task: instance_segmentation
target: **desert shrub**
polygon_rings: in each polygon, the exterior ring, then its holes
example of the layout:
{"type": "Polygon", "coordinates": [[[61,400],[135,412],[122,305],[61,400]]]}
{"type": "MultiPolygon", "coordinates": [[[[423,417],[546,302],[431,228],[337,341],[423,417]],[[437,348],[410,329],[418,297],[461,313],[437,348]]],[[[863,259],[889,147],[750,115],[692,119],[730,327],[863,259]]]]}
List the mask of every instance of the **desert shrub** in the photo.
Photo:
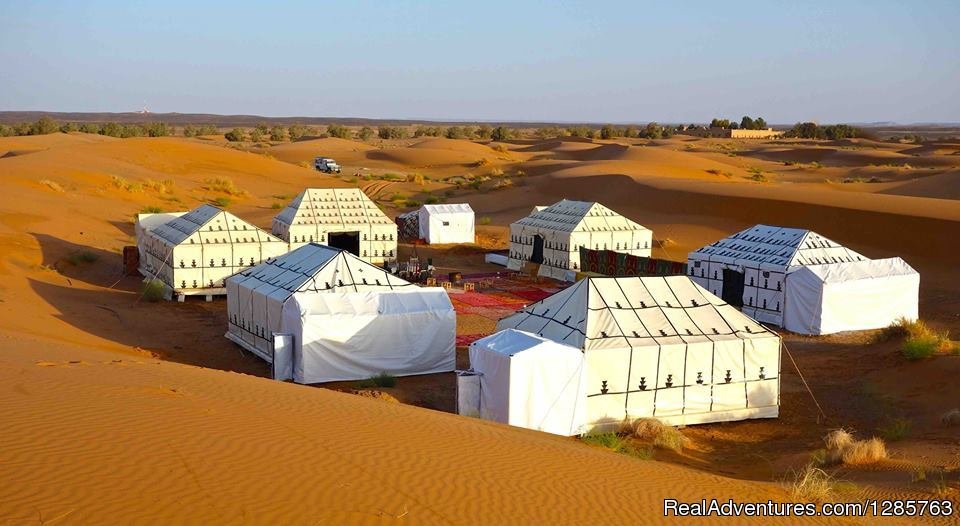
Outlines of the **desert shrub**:
{"type": "Polygon", "coordinates": [[[232,179],[223,177],[206,179],[204,182],[203,188],[207,190],[224,193],[233,196],[241,196],[246,195],[246,191],[236,187],[232,179]]]}
{"type": "Polygon", "coordinates": [[[0,123],[0,137],[8,137],[16,135],[15,130],[11,127],[0,123]]]}
{"type": "Polygon", "coordinates": [[[245,134],[243,130],[239,128],[235,128],[230,131],[224,134],[225,139],[231,142],[239,142],[245,140],[245,134]]]}
{"type": "Polygon", "coordinates": [[[167,194],[172,193],[175,185],[175,181],[171,179],[166,179],[162,181],[157,181],[149,179],[143,183],[143,187],[161,194],[167,194]]]}
{"type": "Polygon", "coordinates": [[[382,139],[402,139],[407,136],[407,132],[406,128],[394,126],[380,126],[378,129],[378,136],[382,139]]]}
{"type": "Polygon", "coordinates": [[[822,469],[808,463],[803,469],[793,472],[789,485],[791,495],[795,498],[801,500],[824,501],[834,492],[834,479],[822,469]]]}
{"type": "Polygon", "coordinates": [[[510,129],[500,126],[498,126],[491,131],[490,139],[497,142],[509,140],[512,134],[510,129]]]}
{"type": "Polygon", "coordinates": [[[58,122],[49,117],[44,116],[30,126],[29,135],[44,135],[60,132],[60,126],[58,122]]]}
{"type": "Polygon", "coordinates": [[[345,126],[337,124],[331,124],[327,126],[327,134],[331,137],[339,138],[344,139],[348,139],[352,138],[352,134],[350,130],[345,126]]]}
{"type": "Polygon", "coordinates": [[[412,173],[414,174],[409,174],[405,177],[406,182],[410,182],[414,183],[418,185],[425,185],[425,180],[423,175],[419,173],[412,173]]]}
{"type": "Polygon", "coordinates": [[[513,181],[508,178],[502,178],[495,183],[493,187],[494,190],[499,190],[511,187],[513,186],[513,181]]]}
{"type": "Polygon", "coordinates": [[[355,176],[350,176],[352,177],[345,178],[344,181],[353,184],[357,183],[359,179],[355,176]]]}
{"type": "Polygon", "coordinates": [[[152,302],[157,302],[163,299],[165,295],[165,291],[166,287],[162,281],[158,279],[145,280],[141,289],[141,296],[145,301],[152,302]]]}
{"type": "Polygon", "coordinates": [[[172,126],[170,126],[163,122],[152,122],[143,126],[146,135],[150,137],[160,137],[173,135],[174,130],[172,126]]]}
{"type": "Polygon", "coordinates": [[[263,134],[259,129],[255,128],[255,129],[251,130],[249,134],[249,140],[253,142],[260,142],[263,138],[263,134]]]}
{"type": "Polygon", "coordinates": [[[227,197],[222,196],[211,199],[211,203],[221,208],[227,208],[231,203],[231,199],[227,197]]]}
{"type": "Polygon", "coordinates": [[[940,348],[940,342],[936,337],[930,336],[919,336],[921,337],[910,338],[903,342],[901,349],[901,354],[909,360],[914,361],[925,359],[930,357],[937,353],[940,348]]]}
{"type": "Polygon", "coordinates": [[[406,200],[406,196],[404,194],[400,193],[395,193],[391,196],[390,201],[396,202],[400,201],[404,201],[406,200]]]}
{"type": "Polygon", "coordinates": [[[470,181],[469,185],[472,189],[477,190],[481,188],[483,181],[483,180],[479,179],[474,179],[470,181]]]}
{"type": "Polygon", "coordinates": [[[482,140],[486,140],[490,139],[492,133],[492,129],[488,124],[482,124],[477,128],[476,133],[477,137],[482,140]]]}
{"type": "Polygon", "coordinates": [[[61,125],[59,129],[60,133],[69,133],[78,131],[79,127],[77,123],[72,122],[68,122],[61,125]]]}
{"type": "Polygon", "coordinates": [[[479,220],[479,224],[482,225],[490,225],[491,223],[491,218],[487,216],[481,216],[479,220]]]}
{"type": "Polygon", "coordinates": [[[823,458],[824,463],[841,463],[851,465],[861,465],[874,463],[887,458],[885,443],[879,438],[873,438],[865,440],[857,440],[847,431],[843,429],[838,429],[832,431],[825,436],[826,452],[823,458]]]}
{"type": "Polygon", "coordinates": [[[877,432],[885,441],[898,441],[904,439],[910,434],[912,427],[912,423],[909,419],[903,418],[893,418],[886,421],[877,428],[877,432]]]}
{"type": "Polygon", "coordinates": [[[140,213],[146,214],[150,214],[163,213],[163,209],[157,206],[146,206],[140,210],[140,213]]]}
{"type": "Polygon", "coordinates": [[[655,418],[641,418],[625,424],[624,431],[639,439],[651,441],[655,447],[669,449],[678,452],[682,450],[685,444],[686,440],[680,430],[675,427],[665,425],[655,418]]]}
{"type": "Polygon", "coordinates": [[[768,178],[762,173],[754,173],[750,178],[752,181],[764,183],[764,182],[768,182],[768,178]]]}
{"type": "Polygon", "coordinates": [[[84,263],[92,263],[98,260],[99,256],[95,253],[88,250],[81,249],[72,253],[65,258],[67,262],[73,265],[78,265],[84,263]]]}
{"type": "Polygon", "coordinates": [[[468,137],[464,127],[456,126],[452,126],[447,128],[445,136],[449,139],[463,139],[468,137]]]}
{"type": "Polygon", "coordinates": [[[271,128],[269,134],[269,139],[272,141],[277,142],[286,140],[286,130],[283,126],[276,125],[271,128]]]}
{"type": "Polygon", "coordinates": [[[475,161],[472,165],[475,167],[482,167],[491,164],[490,160],[486,158],[482,158],[475,161]]]}
{"type": "Polygon", "coordinates": [[[56,192],[62,193],[66,190],[58,183],[54,181],[48,179],[44,179],[39,181],[39,183],[46,186],[52,190],[56,192]]]}
{"type": "Polygon", "coordinates": [[[406,207],[415,208],[415,207],[419,207],[423,204],[420,201],[412,199],[407,199],[404,203],[406,207]]]}
{"type": "Polygon", "coordinates": [[[654,457],[652,448],[644,447],[637,447],[630,443],[628,439],[617,434],[612,432],[608,433],[598,433],[583,435],[579,439],[586,444],[644,460],[648,460],[654,457]]]}
{"type": "Polygon", "coordinates": [[[273,202],[271,205],[271,209],[278,210],[284,208],[284,204],[280,202],[273,202]]]}
{"type": "Polygon", "coordinates": [[[114,187],[129,192],[134,193],[139,192],[143,190],[143,185],[139,183],[135,182],[131,182],[124,178],[119,176],[111,176],[110,184],[114,187]]]}
{"type": "Polygon", "coordinates": [[[366,141],[373,137],[374,131],[370,126],[364,126],[358,131],[357,136],[361,141],[366,141]]]}
{"type": "Polygon", "coordinates": [[[927,358],[939,352],[949,352],[954,346],[947,331],[936,331],[928,326],[921,320],[910,320],[901,317],[892,324],[878,332],[874,341],[887,341],[897,338],[905,338],[901,348],[901,354],[909,360],[918,360],[927,358]]]}
{"type": "Polygon", "coordinates": [[[960,425],[960,409],[954,408],[947,412],[942,415],[940,420],[942,424],[949,427],[952,426],[956,426],[960,425]]]}
{"type": "Polygon", "coordinates": [[[376,387],[394,387],[397,383],[397,379],[395,376],[391,375],[384,371],[376,375],[355,383],[354,387],[358,389],[376,387]]]}
{"type": "Polygon", "coordinates": [[[288,126],[287,131],[289,137],[291,141],[296,141],[307,135],[308,129],[305,125],[295,124],[288,126]]]}
{"type": "Polygon", "coordinates": [[[727,171],[723,171],[719,169],[708,169],[707,172],[713,175],[723,176],[729,178],[730,178],[734,175],[731,172],[727,171]]]}
{"type": "Polygon", "coordinates": [[[436,204],[440,202],[441,200],[439,197],[431,195],[432,196],[428,196],[425,200],[425,204],[436,204]]]}

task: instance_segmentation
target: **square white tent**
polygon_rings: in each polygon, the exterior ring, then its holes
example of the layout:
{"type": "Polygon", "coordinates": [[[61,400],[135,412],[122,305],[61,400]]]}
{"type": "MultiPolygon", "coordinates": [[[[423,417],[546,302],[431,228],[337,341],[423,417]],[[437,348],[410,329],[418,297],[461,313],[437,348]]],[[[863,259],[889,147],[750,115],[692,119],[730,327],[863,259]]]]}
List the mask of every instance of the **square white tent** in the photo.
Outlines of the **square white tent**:
{"type": "Polygon", "coordinates": [[[455,311],[445,291],[440,288],[422,288],[405,281],[347,252],[313,243],[303,246],[281,257],[240,273],[227,280],[228,326],[226,337],[274,365],[274,377],[281,379],[293,378],[297,383],[308,383],[362,379],[383,372],[398,376],[452,371],[455,366],[455,311]]]}
{"type": "Polygon", "coordinates": [[[564,200],[537,211],[537,206],[530,215],[511,224],[508,269],[521,270],[528,261],[540,264],[538,275],[572,282],[579,267],[581,247],[599,250],[610,250],[645,257],[651,255],[652,231],[598,203],[581,201],[564,200]]]}
{"type": "Polygon", "coordinates": [[[367,195],[357,188],[309,188],[300,193],[274,218],[272,228],[273,234],[290,243],[292,249],[314,242],[346,250],[368,262],[379,263],[396,258],[398,234],[397,227],[367,195]]]}
{"type": "Polygon", "coordinates": [[[901,316],[916,319],[919,275],[901,259],[872,260],[813,231],[764,225],[756,225],[690,253],[688,257],[688,273],[699,284],[756,319],[804,334],[825,334],[842,331],[885,327],[901,316]],[[845,294],[822,294],[829,289],[839,291],[841,281],[852,281],[845,294]],[[805,267],[817,267],[792,278],[793,274],[805,267]],[[833,280],[828,288],[826,279],[833,280]],[[856,297],[844,295],[855,292],[856,297]]]}
{"type": "Polygon", "coordinates": [[[251,267],[270,257],[282,255],[288,251],[287,243],[221,209],[208,205],[203,205],[188,212],[167,214],[139,214],[136,225],[137,243],[140,256],[140,272],[145,276],[159,279],[177,295],[204,294],[208,295],[225,294],[224,279],[242,269],[251,267]]]}
{"type": "Polygon", "coordinates": [[[828,334],[845,331],[873,329],[887,326],[900,318],[914,320],[918,318],[919,274],[899,257],[834,264],[801,266],[787,274],[786,281],[784,316],[784,329],[803,334],[828,334]]]}
{"type": "Polygon", "coordinates": [[[579,349],[525,332],[507,329],[473,342],[469,347],[470,363],[473,375],[461,376],[458,383],[475,382],[476,389],[458,389],[458,400],[461,414],[469,413],[484,419],[565,436],[582,434],[586,414],[585,379],[585,365],[583,352],[579,349]]]}
{"type": "Polygon", "coordinates": [[[586,365],[586,428],[611,429],[626,419],[652,417],[673,425],[778,417],[779,401],[780,337],[683,276],[586,278],[498,322],[497,330],[518,329],[582,350],[586,365]]]}
{"type": "Polygon", "coordinates": [[[473,209],[466,202],[456,204],[432,204],[424,205],[418,210],[419,228],[419,237],[430,244],[471,243],[475,243],[475,217],[473,209]]]}

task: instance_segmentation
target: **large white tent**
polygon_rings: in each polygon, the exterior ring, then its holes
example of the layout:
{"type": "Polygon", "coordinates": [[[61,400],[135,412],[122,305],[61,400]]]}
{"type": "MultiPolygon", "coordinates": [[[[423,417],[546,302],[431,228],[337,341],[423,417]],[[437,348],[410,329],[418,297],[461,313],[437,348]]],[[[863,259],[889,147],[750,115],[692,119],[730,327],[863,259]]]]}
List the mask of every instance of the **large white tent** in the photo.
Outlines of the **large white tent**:
{"type": "Polygon", "coordinates": [[[598,203],[581,201],[563,200],[540,210],[534,209],[530,215],[510,224],[510,243],[508,268],[519,271],[529,262],[540,264],[539,275],[572,282],[579,267],[581,247],[599,250],[610,250],[645,257],[651,255],[652,231],[598,203]]]}
{"type": "Polygon", "coordinates": [[[917,314],[919,275],[899,258],[872,260],[813,231],[765,225],[756,225],[690,253],[688,257],[688,273],[699,284],[756,319],[805,334],[825,334],[842,331],[885,327],[901,316],[914,320],[917,314]],[[844,290],[840,284],[846,281],[850,282],[844,290]],[[803,273],[793,275],[807,267],[803,273]]]}
{"type": "Polygon", "coordinates": [[[139,214],[136,224],[137,243],[140,255],[140,271],[144,276],[159,279],[177,295],[203,294],[210,295],[225,294],[224,279],[240,270],[251,267],[270,257],[282,255],[288,251],[287,243],[221,209],[208,205],[203,205],[188,212],[165,214],[139,214]]]}
{"type": "Polygon", "coordinates": [[[455,311],[445,291],[440,288],[422,288],[405,281],[345,251],[313,243],[227,279],[228,338],[274,365],[275,377],[306,383],[362,379],[381,372],[399,376],[453,371],[455,364],[455,311]]]}
{"type": "Polygon", "coordinates": [[[475,398],[465,407],[467,393],[459,392],[460,413],[469,412],[484,419],[566,436],[582,434],[586,411],[584,354],[580,349],[525,332],[507,329],[473,342],[469,347],[470,364],[474,377],[464,377],[478,383],[479,389],[469,390],[475,398]]]}
{"type": "Polygon", "coordinates": [[[274,218],[272,228],[273,234],[290,243],[292,249],[314,242],[346,250],[369,262],[379,263],[396,258],[398,234],[397,227],[367,195],[357,188],[309,188],[300,193],[274,218]]]}
{"type": "Polygon", "coordinates": [[[430,204],[424,205],[418,210],[419,228],[419,237],[430,244],[471,243],[475,243],[475,214],[469,204],[463,203],[455,204],[430,204]]]}
{"type": "MultiPolygon", "coordinates": [[[[583,351],[585,362],[586,429],[611,428],[626,419],[652,417],[672,425],[777,417],[779,405],[780,337],[708,292],[685,276],[660,277],[620,277],[584,278],[570,287],[499,321],[497,330],[518,329],[583,351]]],[[[488,396],[509,396],[506,391],[488,396]]]]}

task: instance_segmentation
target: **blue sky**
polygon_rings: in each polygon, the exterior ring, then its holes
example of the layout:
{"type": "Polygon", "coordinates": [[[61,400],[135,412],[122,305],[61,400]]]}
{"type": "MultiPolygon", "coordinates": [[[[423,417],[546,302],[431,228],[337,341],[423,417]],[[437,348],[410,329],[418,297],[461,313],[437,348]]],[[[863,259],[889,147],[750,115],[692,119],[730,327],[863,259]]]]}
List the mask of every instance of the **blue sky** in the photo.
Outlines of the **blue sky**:
{"type": "Polygon", "coordinates": [[[0,27],[0,110],[131,111],[146,106],[155,112],[452,119],[617,122],[704,122],[715,116],[763,115],[768,122],[960,121],[960,0],[909,2],[837,0],[830,1],[540,2],[245,2],[21,1],[1,0],[0,27]]]}

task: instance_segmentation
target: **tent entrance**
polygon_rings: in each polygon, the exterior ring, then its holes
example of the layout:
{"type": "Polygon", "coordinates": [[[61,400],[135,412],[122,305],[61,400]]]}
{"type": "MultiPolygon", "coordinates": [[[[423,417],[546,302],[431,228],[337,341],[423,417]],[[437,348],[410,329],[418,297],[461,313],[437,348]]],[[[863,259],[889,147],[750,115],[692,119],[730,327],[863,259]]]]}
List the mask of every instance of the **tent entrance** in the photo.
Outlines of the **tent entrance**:
{"type": "Polygon", "coordinates": [[[729,304],[738,307],[743,307],[743,298],[745,277],[743,273],[728,269],[723,269],[722,299],[729,304]]]}
{"type": "Polygon", "coordinates": [[[533,244],[533,250],[530,259],[531,262],[539,264],[543,263],[544,255],[543,257],[544,247],[544,238],[541,234],[534,235],[533,244]]]}
{"type": "Polygon", "coordinates": [[[359,231],[354,231],[352,232],[347,232],[327,233],[327,245],[334,248],[345,250],[353,254],[358,256],[360,255],[359,244],[359,231]]]}

